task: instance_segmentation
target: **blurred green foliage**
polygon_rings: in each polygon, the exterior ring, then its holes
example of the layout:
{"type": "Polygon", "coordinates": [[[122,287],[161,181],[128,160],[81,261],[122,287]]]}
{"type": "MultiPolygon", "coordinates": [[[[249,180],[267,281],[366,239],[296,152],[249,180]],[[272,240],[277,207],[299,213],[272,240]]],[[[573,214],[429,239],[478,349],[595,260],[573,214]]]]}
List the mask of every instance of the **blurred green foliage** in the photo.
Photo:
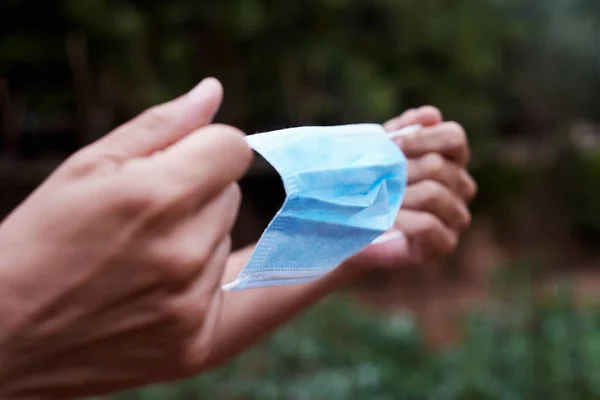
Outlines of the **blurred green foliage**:
{"type": "Polygon", "coordinates": [[[600,399],[600,307],[576,313],[567,284],[556,284],[555,296],[546,298],[537,295],[521,271],[528,271],[527,266],[519,265],[521,273],[503,281],[499,286],[504,294],[489,306],[487,313],[474,313],[464,318],[465,340],[459,345],[443,352],[434,352],[427,347],[412,319],[404,315],[387,316],[377,315],[359,307],[346,297],[336,297],[322,303],[235,361],[217,370],[177,384],[156,386],[119,394],[110,398],[117,400],[142,399],[288,399],[292,400],[377,399],[501,400],[514,399],[600,399]]]}
{"type": "Polygon", "coordinates": [[[583,116],[600,117],[595,101],[600,82],[598,54],[600,9],[593,0],[562,1],[520,0],[396,1],[311,0],[300,2],[276,2],[257,0],[140,2],[120,0],[66,0],[39,3],[35,8],[19,0],[4,0],[0,6],[0,24],[5,32],[0,38],[0,74],[7,77],[12,93],[26,92],[35,113],[42,119],[76,106],[73,77],[74,68],[89,79],[86,95],[90,102],[104,106],[117,122],[130,117],[144,107],[173,97],[187,90],[203,76],[215,75],[224,81],[227,101],[221,119],[250,131],[296,124],[382,121],[409,107],[432,103],[443,109],[448,118],[462,121],[477,142],[502,131],[516,132],[542,128],[540,124],[583,116]],[[84,53],[85,64],[74,67],[68,40],[79,40],[86,44],[77,51],[84,53]]]}
{"type": "MultiPolygon", "coordinates": [[[[222,79],[227,97],[218,119],[250,132],[293,125],[382,121],[410,107],[433,104],[467,128],[476,162],[474,173],[481,189],[475,210],[497,216],[498,223],[519,219],[524,197],[538,175],[534,165],[508,165],[501,153],[503,140],[514,137],[540,143],[556,140],[552,133],[580,120],[600,120],[600,2],[596,0],[312,0],[301,1],[239,0],[167,1],[111,0],[58,0],[33,3],[19,0],[0,1],[0,83],[6,82],[10,96],[27,98],[26,129],[53,125],[58,120],[85,120],[77,125],[80,146],[150,105],[186,92],[202,77],[212,75],[222,79]],[[103,115],[104,124],[86,121],[91,115],[103,115]]],[[[550,304],[536,298],[526,278],[505,285],[514,290],[489,307],[489,315],[477,314],[465,318],[465,342],[442,354],[429,351],[410,317],[371,316],[341,298],[323,303],[234,362],[214,372],[178,384],[154,387],[116,396],[125,399],[455,399],[600,399],[600,310],[575,313],[567,292],[550,304]]],[[[543,178],[550,194],[560,200],[572,228],[600,236],[600,154],[564,147],[543,178]]]]}
{"type": "Polygon", "coordinates": [[[549,174],[549,181],[554,192],[562,204],[573,229],[584,237],[593,242],[600,240],[600,150],[594,149],[590,151],[582,152],[570,147],[566,147],[561,152],[549,174]]]}

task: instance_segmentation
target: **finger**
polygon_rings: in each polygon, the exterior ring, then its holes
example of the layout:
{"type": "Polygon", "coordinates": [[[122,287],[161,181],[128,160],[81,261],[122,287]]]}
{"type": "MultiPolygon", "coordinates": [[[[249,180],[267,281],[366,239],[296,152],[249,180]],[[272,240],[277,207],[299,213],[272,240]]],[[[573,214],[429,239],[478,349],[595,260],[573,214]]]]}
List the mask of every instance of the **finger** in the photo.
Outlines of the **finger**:
{"type": "Polygon", "coordinates": [[[249,167],[253,156],[252,151],[244,139],[244,134],[240,131],[227,125],[214,124],[200,129],[180,141],[165,151],[146,160],[152,171],[160,175],[186,193],[196,193],[205,198],[220,191],[231,183],[240,179],[249,167]]]}
{"type": "Polygon", "coordinates": [[[193,276],[172,299],[169,306],[177,317],[188,330],[192,339],[195,340],[198,332],[206,328],[207,318],[214,298],[220,291],[220,283],[231,248],[231,238],[229,235],[222,238],[211,254],[211,258],[206,262],[200,274],[193,276]]]}
{"type": "Polygon", "coordinates": [[[172,231],[164,235],[162,240],[154,244],[151,251],[155,260],[164,270],[165,279],[177,286],[184,284],[196,276],[203,274],[204,265],[210,260],[215,250],[224,237],[228,236],[235,222],[241,200],[241,193],[237,184],[232,184],[201,208],[200,212],[196,211],[186,219],[178,223],[172,231]]]}
{"type": "Polygon", "coordinates": [[[423,128],[420,132],[394,139],[408,158],[413,158],[422,156],[428,153],[439,153],[461,166],[465,166],[468,164],[470,157],[468,142],[466,134],[462,126],[454,122],[445,122],[435,126],[423,128]]]}
{"type": "Polygon", "coordinates": [[[211,251],[224,236],[230,235],[238,216],[240,206],[242,197],[240,187],[236,182],[228,186],[221,194],[206,207],[202,207],[200,211],[195,218],[189,220],[188,233],[189,238],[200,237],[218,238],[208,246],[211,251]]]}
{"type": "Polygon", "coordinates": [[[408,187],[402,205],[402,209],[426,212],[433,214],[454,230],[461,231],[468,227],[471,222],[471,216],[465,204],[451,191],[445,186],[435,181],[428,180],[417,183],[408,187]]]}
{"type": "Polygon", "coordinates": [[[220,106],[223,96],[223,87],[216,78],[207,78],[186,94],[166,103],[150,108],[132,120],[119,127],[97,142],[97,146],[119,161],[134,157],[143,157],[167,148],[197,129],[210,123],[220,106]]]}
{"type": "Polygon", "coordinates": [[[213,273],[206,277],[200,277],[190,289],[187,301],[190,305],[191,317],[202,315],[202,324],[198,326],[187,347],[183,359],[184,364],[190,374],[198,373],[202,369],[209,368],[218,358],[213,357],[215,350],[221,351],[225,350],[214,345],[220,339],[216,337],[218,324],[223,317],[222,312],[223,292],[220,286],[221,280],[230,252],[230,246],[223,245],[223,250],[218,252],[208,271],[213,273]]]}
{"type": "Polygon", "coordinates": [[[475,182],[467,172],[456,164],[447,160],[437,153],[429,153],[424,156],[408,160],[407,167],[409,185],[426,180],[434,180],[446,186],[458,196],[465,201],[469,201],[474,197],[476,190],[475,182]]]}
{"type": "Polygon", "coordinates": [[[455,250],[458,242],[458,235],[432,214],[427,212],[408,210],[401,210],[396,219],[395,228],[403,232],[409,241],[415,241],[419,248],[419,257],[421,262],[439,258],[451,253],[455,250]]]}
{"type": "Polygon", "coordinates": [[[465,175],[465,179],[467,182],[465,190],[465,198],[464,196],[465,201],[470,202],[476,197],[478,190],[478,186],[476,182],[472,176],[467,172],[463,169],[463,174],[465,175]]]}
{"type": "Polygon", "coordinates": [[[396,130],[406,126],[413,125],[431,126],[442,122],[442,114],[436,107],[430,106],[424,106],[417,109],[410,109],[404,112],[403,114],[388,121],[383,125],[385,130],[388,131],[396,130]]]}
{"type": "Polygon", "coordinates": [[[240,187],[237,183],[232,183],[207,205],[201,207],[197,214],[192,218],[188,219],[187,224],[183,233],[186,238],[197,243],[200,237],[208,239],[207,251],[212,252],[219,241],[225,236],[229,235],[236,221],[242,199],[240,187]],[[210,238],[216,238],[211,241],[210,238]]]}

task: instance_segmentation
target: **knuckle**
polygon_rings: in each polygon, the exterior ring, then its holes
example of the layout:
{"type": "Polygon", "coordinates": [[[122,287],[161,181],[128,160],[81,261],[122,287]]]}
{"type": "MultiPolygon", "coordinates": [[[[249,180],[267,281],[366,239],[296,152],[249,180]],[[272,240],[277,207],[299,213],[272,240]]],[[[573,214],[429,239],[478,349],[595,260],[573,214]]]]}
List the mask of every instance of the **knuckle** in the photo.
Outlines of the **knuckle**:
{"type": "Polygon", "coordinates": [[[422,183],[424,194],[424,201],[425,205],[427,205],[431,207],[437,205],[441,201],[445,194],[443,186],[432,180],[427,180],[422,183]]]}
{"type": "Polygon", "coordinates": [[[148,209],[152,208],[155,203],[155,194],[151,185],[142,184],[131,179],[125,179],[118,185],[112,186],[112,193],[107,193],[107,197],[110,198],[115,199],[120,209],[131,213],[138,214],[145,213],[148,209]]]}
{"type": "Polygon", "coordinates": [[[60,166],[58,170],[73,178],[79,178],[89,176],[99,172],[106,172],[111,170],[116,166],[111,162],[110,158],[97,151],[92,145],[86,147],[81,149],[73,154],[60,166]]]}
{"type": "Polygon", "coordinates": [[[141,210],[150,208],[155,209],[159,209],[169,203],[173,197],[172,185],[165,185],[157,184],[156,181],[150,181],[147,179],[140,179],[130,178],[125,185],[127,187],[125,197],[130,206],[139,208],[141,210]]]}
{"type": "Polygon", "coordinates": [[[166,126],[164,125],[172,124],[172,118],[170,114],[166,112],[164,106],[156,105],[149,108],[142,112],[138,121],[145,127],[148,128],[153,129],[166,126]]]}
{"type": "Polygon", "coordinates": [[[439,177],[443,172],[445,167],[445,163],[444,159],[440,154],[436,153],[430,153],[425,156],[423,161],[426,167],[427,173],[433,178],[439,177]]]}
{"type": "Polygon", "coordinates": [[[448,235],[448,237],[446,241],[445,240],[445,245],[443,249],[442,250],[442,255],[446,255],[450,254],[454,252],[458,246],[458,236],[455,234],[450,234],[452,235],[448,235]]]}
{"type": "Polygon", "coordinates": [[[435,259],[445,256],[453,252],[456,248],[458,244],[458,236],[453,231],[449,231],[440,220],[431,214],[423,214],[421,221],[421,231],[419,232],[425,244],[428,249],[427,254],[428,252],[431,256],[427,258],[435,259]]]}
{"type": "Polygon", "coordinates": [[[426,236],[430,236],[435,235],[437,230],[441,229],[441,223],[436,217],[431,214],[424,214],[422,222],[422,233],[426,236]]]}
{"type": "Polygon", "coordinates": [[[190,240],[191,241],[184,241],[185,245],[182,245],[180,250],[181,254],[177,265],[185,271],[194,270],[207,264],[211,257],[211,250],[209,246],[200,244],[190,240]]]}
{"type": "Polygon", "coordinates": [[[70,173],[73,175],[79,176],[86,175],[93,170],[96,166],[96,160],[89,156],[87,152],[83,150],[80,150],[69,157],[66,161],[64,165],[68,168],[70,173]]]}
{"type": "Polygon", "coordinates": [[[476,197],[478,190],[477,183],[472,179],[468,179],[466,184],[465,193],[468,200],[471,200],[476,197]]]}
{"type": "Polygon", "coordinates": [[[214,291],[210,292],[206,291],[208,295],[195,296],[191,299],[180,299],[180,301],[175,302],[168,307],[167,311],[173,320],[181,326],[193,331],[203,324],[210,308],[210,305],[214,291]]]}
{"type": "Polygon", "coordinates": [[[447,128],[449,133],[447,136],[450,145],[455,148],[461,148],[467,146],[467,138],[466,133],[463,127],[459,123],[452,121],[446,123],[447,128]]]}
{"type": "Polygon", "coordinates": [[[471,225],[472,219],[471,213],[465,208],[460,214],[460,217],[458,222],[458,226],[460,230],[464,230],[468,228],[471,225]]]}
{"type": "Polygon", "coordinates": [[[162,249],[155,253],[155,262],[159,270],[166,279],[175,281],[179,281],[187,279],[191,273],[207,263],[210,258],[210,249],[206,246],[188,241],[189,245],[186,245],[186,241],[171,245],[167,245],[162,249]]]}

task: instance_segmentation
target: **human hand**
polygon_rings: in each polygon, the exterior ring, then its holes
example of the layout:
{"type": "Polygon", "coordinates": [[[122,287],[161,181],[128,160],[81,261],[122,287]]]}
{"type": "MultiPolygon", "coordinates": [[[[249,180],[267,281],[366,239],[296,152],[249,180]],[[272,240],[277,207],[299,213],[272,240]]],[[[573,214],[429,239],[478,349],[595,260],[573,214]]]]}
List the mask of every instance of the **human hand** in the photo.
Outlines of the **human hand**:
{"type": "Polygon", "coordinates": [[[209,352],[207,342],[216,319],[220,298],[221,275],[230,251],[230,231],[235,220],[241,197],[236,182],[250,166],[252,153],[239,130],[221,125],[209,125],[221,102],[222,89],[217,80],[207,79],[189,93],[168,103],[152,108],[71,157],[0,225],[0,398],[62,398],[94,395],[145,384],[181,378],[199,370],[209,352]]]}
{"type": "Polygon", "coordinates": [[[408,184],[401,209],[396,219],[394,229],[385,235],[387,240],[372,244],[364,250],[344,263],[348,267],[361,269],[376,267],[394,267],[410,264],[417,264],[438,259],[453,252],[457,246],[460,233],[470,225],[471,219],[467,204],[476,194],[476,185],[466,169],[470,157],[470,153],[466,135],[462,127],[454,122],[442,122],[442,114],[434,107],[427,106],[417,109],[412,109],[384,124],[384,128],[389,132],[410,125],[419,124],[424,127],[418,132],[394,139],[408,158],[408,184]]]}

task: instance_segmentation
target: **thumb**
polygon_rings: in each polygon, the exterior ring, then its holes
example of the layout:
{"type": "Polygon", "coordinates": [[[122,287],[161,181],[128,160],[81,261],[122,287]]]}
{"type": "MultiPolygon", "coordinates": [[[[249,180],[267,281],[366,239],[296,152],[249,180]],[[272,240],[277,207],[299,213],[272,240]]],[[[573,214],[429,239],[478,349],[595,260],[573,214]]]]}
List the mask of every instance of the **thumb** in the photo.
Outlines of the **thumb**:
{"type": "Polygon", "coordinates": [[[148,156],[155,152],[163,150],[200,128],[211,123],[221,104],[223,96],[223,89],[221,84],[216,78],[207,78],[186,94],[166,103],[149,108],[132,120],[122,125],[101,139],[97,144],[101,148],[119,161],[123,161],[129,158],[148,156]]]}
{"type": "Polygon", "coordinates": [[[431,126],[439,123],[443,120],[441,112],[436,107],[430,106],[424,106],[417,109],[409,109],[399,116],[387,121],[383,126],[386,131],[393,131],[407,126],[414,125],[431,126]]]}

